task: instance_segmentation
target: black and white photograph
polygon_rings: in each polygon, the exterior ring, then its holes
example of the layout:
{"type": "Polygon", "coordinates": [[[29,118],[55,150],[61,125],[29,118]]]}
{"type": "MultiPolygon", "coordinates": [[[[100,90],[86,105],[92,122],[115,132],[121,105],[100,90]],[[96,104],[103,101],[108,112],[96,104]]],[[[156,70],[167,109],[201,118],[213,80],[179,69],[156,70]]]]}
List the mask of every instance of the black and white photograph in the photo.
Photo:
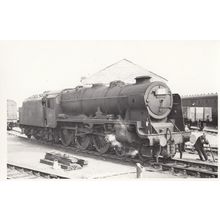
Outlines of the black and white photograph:
{"type": "Polygon", "coordinates": [[[116,0],[107,1],[97,0],[89,1],[59,0],[17,1],[16,0],[0,1],[0,197],[1,219],[25,220],[62,219],[128,220],[153,219],[158,220],[219,219],[219,200],[220,196],[218,170],[218,148],[219,144],[218,127],[218,96],[220,92],[220,57],[219,0],[186,0],[182,1],[168,0],[138,0],[134,1],[116,0]]]}
{"type": "Polygon", "coordinates": [[[105,179],[113,180],[128,179],[170,178],[175,179],[218,178],[218,83],[216,79],[219,69],[218,51],[219,41],[1,41],[0,45],[4,56],[0,66],[6,76],[7,112],[7,179],[105,179]]]}

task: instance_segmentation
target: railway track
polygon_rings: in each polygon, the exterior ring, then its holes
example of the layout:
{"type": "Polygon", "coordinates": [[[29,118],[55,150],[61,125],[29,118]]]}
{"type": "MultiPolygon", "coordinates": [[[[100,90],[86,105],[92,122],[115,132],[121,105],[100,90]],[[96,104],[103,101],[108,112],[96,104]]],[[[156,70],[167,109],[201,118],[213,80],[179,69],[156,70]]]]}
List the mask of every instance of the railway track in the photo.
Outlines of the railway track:
{"type": "Polygon", "coordinates": [[[46,172],[37,170],[35,169],[24,167],[22,166],[9,163],[7,163],[7,179],[66,179],[68,178],[63,176],[51,174],[46,172]]]}
{"type": "Polygon", "coordinates": [[[90,156],[95,157],[99,159],[106,160],[111,160],[116,161],[121,163],[125,163],[134,165],[137,163],[141,163],[144,167],[146,171],[149,167],[152,172],[152,168],[155,171],[166,171],[170,172],[174,175],[180,175],[184,177],[190,176],[204,178],[218,178],[218,165],[216,164],[206,163],[194,161],[178,159],[172,159],[166,160],[163,158],[159,158],[159,163],[156,163],[151,159],[144,162],[138,158],[126,157],[121,157],[111,153],[100,154],[99,152],[92,150],[86,149],[88,150],[83,150],[78,148],[70,147],[66,147],[61,144],[54,144],[43,141],[41,141],[34,139],[29,139],[25,137],[20,135],[20,132],[16,131],[16,133],[7,132],[12,135],[14,135],[31,142],[43,144],[49,147],[56,147],[59,149],[63,149],[71,153],[76,153],[85,156],[90,156]]]}
{"type": "Polygon", "coordinates": [[[172,172],[173,173],[181,173],[184,175],[194,176],[198,177],[207,178],[205,177],[217,178],[218,176],[218,165],[216,164],[212,164],[204,162],[200,162],[188,160],[176,159],[164,160],[163,158],[159,158],[161,159],[159,164],[157,165],[162,167],[160,168],[163,170],[168,170],[172,172]]]}
{"type": "MultiPolygon", "coordinates": [[[[205,151],[210,154],[212,153],[216,155],[218,155],[218,147],[211,147],[211,150],[210,147],[204,147],[205,151]]],[[[193,154],[197,153],[196,152],[195,148],[191,146],[186,146],[185,150],[190,153],[193,154]]]]}
{"type": "MultiPolygon", "coordinates": [[[[216,135],[218,134],[218,129],[213,129],[205,128],[201,131],[204,132],[211,134],[216,135]]],[[[192,130],[199,131],[201,130],[197,127],[191,126],[190,129],[192,130]]]]}
{"type": "Polygon", "coordinates": [[[218,130],[202,130],[205,132],[212,135],[217,135],[218,134],[218,130]]]}

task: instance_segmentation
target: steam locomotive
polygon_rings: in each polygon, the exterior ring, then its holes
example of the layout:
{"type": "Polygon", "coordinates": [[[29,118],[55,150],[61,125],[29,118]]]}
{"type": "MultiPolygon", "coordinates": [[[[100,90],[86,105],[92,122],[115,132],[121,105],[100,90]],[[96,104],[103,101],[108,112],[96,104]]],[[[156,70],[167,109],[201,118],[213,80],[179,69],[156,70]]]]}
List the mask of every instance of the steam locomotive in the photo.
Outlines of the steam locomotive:
{"type": "Polygon", "coordinates": [[[110,150],[114,150],[117,155],[123,156],[135,151],[142,158],[149,158],[161,156],[170,158],[174,156],[176,152],[176,148],[190,139],[190,132],[185,132],[181,104],[181,97],[177,94],[172,94],[170,89],[164,82],[156,81],[151,81],[151,77],[147,76],[135,77],[137,83],[131,84],[126,84],[121,81],[113,81],[107,86],[103,84],[94,84],[89,87],[80,86],[55,92],[45,92],[41,95],[33,96],[25,100],[19,110],[20,126],[25,135],[29,138],[33,137],[39,139],[57,143],[61,141],[64,146],[74,146],[83,149],[94,148],[101,154],[105,153],[110,150]]]}

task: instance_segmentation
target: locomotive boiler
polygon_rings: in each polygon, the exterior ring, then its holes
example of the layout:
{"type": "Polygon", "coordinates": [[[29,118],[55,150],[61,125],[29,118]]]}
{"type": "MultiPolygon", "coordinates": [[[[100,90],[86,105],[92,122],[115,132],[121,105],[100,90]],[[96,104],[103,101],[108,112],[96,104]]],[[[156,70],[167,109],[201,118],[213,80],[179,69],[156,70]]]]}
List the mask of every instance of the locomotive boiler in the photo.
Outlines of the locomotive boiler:
{"type": "Polygon", "coordinates": [[[142,114],[146,116],[147,111],[153,119],[164,119],[170,112],[172,108],[173,102],[172,94],[170,90],[164,82],[158,82],[150,83],[150,77],[136,77],[136,84],[127,85],[120,81],[115,81],[110,83],[109,87],[105,86],[102,84],[95,84],[90,88],[77,87],[77,89],[67,90],[62,93],[62,105],[63,111],[69,114],[84,114],[88,116],[96,113],[98,108],[103,114],[108,115],[108,114],[119,115],[123,118],[129,120],[141,120],[140,116],[142,114]]]}
{"type": "Polygon", "coordinates": [[[170,89],[165,83],[158,81],[152,82],[150,77],[146,76],[141,76],[136,78],[136,83],[132,84],[126,84],[121,81],[113,81],[107,86],[103,84],[94,84],[90,87],[79,86],[71,89],[67,89],[57,92],[46,92],[40,96],[27,99],[20,110],[20,125],[28,137],[33,136],[38,139],[45,139],[51,141],[57,142],[61,141],[65,146],[75,146],[84,149],[95,147],[98,152],[104,153],[111,149],[115,150],[118,155],[125,155],[132,150],[138,152],[141,158],[156,157],[160,155],[164,157],[174,157],[177,146],[184,143],[189,140],[190,132],[185,132],[184,127],[180,96],[177,94],[172,94],[170,89]]]}

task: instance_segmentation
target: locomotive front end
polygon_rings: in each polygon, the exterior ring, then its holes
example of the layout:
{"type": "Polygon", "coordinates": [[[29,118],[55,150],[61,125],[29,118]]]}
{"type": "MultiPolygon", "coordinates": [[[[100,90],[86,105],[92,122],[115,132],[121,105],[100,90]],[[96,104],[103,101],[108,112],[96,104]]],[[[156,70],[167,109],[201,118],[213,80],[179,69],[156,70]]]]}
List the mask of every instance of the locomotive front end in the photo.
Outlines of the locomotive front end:
{"type": "Polygon", "coordinates": [[[175,155],[178,145],[182,145],[189,140],[190,136],[190,132],[185,132],[185,127],[183,121],[182,109],[181,104],[181,100],[178,94],[172,94],[170,89],[165,83],[161,82],[152,82],[148,87],[144,95],[144,99],[146,108],[149,116],[148,121],[146,121],[146,129],[143,129],[143,127],[139,122],[139,126],[137,123],[137,132],[140,137],[146,140],[146,143],[142,146],[140,150],[140,154],[147,156],[157,155],[159,154],[165,157],[169,157],[171,158],[175,155]]]}
{"type": "Polygon", "coordinates": [[[145,104],[150,115],[153,119],[157,120],[164,119],[168,116],[172,109],[173,103],[173,99],[172,94],[169,88],[165,83],[161,82],[152,82],[148,88],[147,88],[144,96],[145,104]]]}

